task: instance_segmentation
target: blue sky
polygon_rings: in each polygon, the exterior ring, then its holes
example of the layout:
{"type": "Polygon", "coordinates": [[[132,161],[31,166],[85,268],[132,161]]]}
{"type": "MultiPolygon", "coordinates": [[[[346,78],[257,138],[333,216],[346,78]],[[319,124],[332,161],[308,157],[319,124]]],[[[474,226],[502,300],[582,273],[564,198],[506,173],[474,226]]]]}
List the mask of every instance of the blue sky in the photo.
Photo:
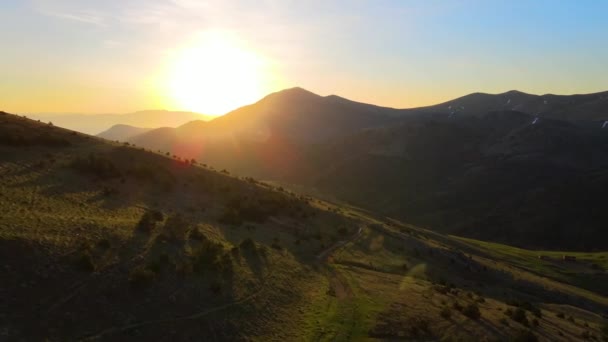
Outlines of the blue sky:
{"type": "MultiPolygon", "coordinates": [[[[299,85],[322,95],[335,93],[356,100],[397,107],[408,107],[435,103],[476,91],[495,93],[515,89],[533,93],[583,93],[608,90],[608,1],[494,1],[466,0],[426,1],[316,1],[268,0],[264,1],[130,0],[1,0],[0,5],[0,42],[3,46],[0,67],[0,109],[17,112],[123,112],[148,108],[186,109],[168,99],[163,90],[163,72],[167,70],[174,52],[192,41],[192,37],[209,30],[224,30],[271,63],[272,84],[264,86],[266,92],[299,85]]],[[[234,107],[245,104],[236,100],[234,107]]]]}

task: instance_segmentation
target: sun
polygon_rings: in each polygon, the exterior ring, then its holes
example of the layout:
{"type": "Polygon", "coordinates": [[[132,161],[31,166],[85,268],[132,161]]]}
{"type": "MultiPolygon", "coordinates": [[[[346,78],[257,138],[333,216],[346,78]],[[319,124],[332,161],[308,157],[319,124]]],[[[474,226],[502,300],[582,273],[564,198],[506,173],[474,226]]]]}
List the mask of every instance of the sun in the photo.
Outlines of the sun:
{"type": "Polygon", "coordinates": [[[265,58],[256,53],[245,44],[234,36],[220,31],[212,31],[201,34],[190,44],[176,53],[172,60],[166,84],[169,95],[173,103],[181,109],[193,111],[209,115],[221,115],[233,109],[259,100],[264,94],[268,86],[268,63],[265,58]]]}

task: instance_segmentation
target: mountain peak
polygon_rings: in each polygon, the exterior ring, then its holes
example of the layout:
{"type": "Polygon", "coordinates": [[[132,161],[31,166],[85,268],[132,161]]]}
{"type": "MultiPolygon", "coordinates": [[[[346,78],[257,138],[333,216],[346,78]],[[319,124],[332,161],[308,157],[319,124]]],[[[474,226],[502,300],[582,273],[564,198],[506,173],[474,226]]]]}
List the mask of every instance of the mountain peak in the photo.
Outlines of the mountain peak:
{"type": "Polygon", "coordinates": [[[532,95],[518,90],[510,90],[502,94],[505,95],[532,95]]]}
{"type": "Polygon", "coordinates": [[[321,96],[305,89],[300,87],[292,87],[294,88],[289,88],[276,92],[270,94],[266,96],[263,100],[281,98],[291,100],[298,99],[302,99],[321,98],[321,96]]]}

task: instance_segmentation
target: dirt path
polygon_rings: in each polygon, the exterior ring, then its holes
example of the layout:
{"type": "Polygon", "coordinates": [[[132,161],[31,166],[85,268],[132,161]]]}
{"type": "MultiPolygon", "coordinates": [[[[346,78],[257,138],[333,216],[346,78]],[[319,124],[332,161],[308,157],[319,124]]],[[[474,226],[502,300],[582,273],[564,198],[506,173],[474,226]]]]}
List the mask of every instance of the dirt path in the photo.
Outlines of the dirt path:
{"type": "Polygon", "coordinates": [[[323,251],[319,254],[318,253],[317,260],[320,261],[326,261],[329,256],[335,251],[340,248],[344,246],[348,243],[353,241],[360,237],[363,231],[363,227],[359,227],[358,231],[352,236],[348,239],[346,240],[342,240],[337,242],[333,245],[323,251]]]}

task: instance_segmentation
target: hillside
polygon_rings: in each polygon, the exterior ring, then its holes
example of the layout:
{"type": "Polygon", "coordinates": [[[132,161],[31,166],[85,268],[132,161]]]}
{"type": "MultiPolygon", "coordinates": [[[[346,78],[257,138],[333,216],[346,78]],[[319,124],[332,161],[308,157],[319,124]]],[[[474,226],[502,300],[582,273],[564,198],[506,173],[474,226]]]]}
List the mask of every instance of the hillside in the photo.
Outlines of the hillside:
{"type": "Polygon", "coordinates": [[[322,97],[300,88],[293,88],[271,94],[254,104],[243,107],[208,122],[193,121],[176,128],[159,128],[128,139],[129,142],[155,150],[168,151],[223,168],[228,168],[239,174],[270,179],[282,178],[295,173],[305,176],[310,173],[302,156],[301,146],[320,143],[332,138],[345,136],[367,128],[380,126],[397,120],[401,111],[394,109],[354,102],[335,96],[322,97]]]}
{"type": "Polygon", "coordinates": [[[292,88],[268,95],[254,104],[240,108],[208,122],[195,121],[183,125],[171,131],[152,131],[132,139],[135,143],[146,146],[153,143],[169,134],[173,136],[170,141],[171,144],[188,144],[194,142],[198,139],[215,140],[238,138],[261,141],[277,136],[286,137],[295,143],[310,143],[321,142],[328,139],[353,133],[365,128],[379,126],[392,121],[402,112],[398,110],[355,102],[335,96],[322,97],[301,88],[292,88]]]}
{"type": "Polygon", "coordinates": [[[439,234],[354,208],[295,194],[251,179],[242,179],[179,157],[173,158],[0,112],[0,255],[3,269],[12,275],[1,282],[0,335],[6,340],[159,340],[191,340],[211,336],[216,340],[310,340],[323,341],[416,339],[421,340],[451,340],[536,338],[547,342],[599,338],[605,322],[601,315],[608,310],[607,253],[578,253],[576,261],[564,262],[559,259],[566,252],[526,250],[439,234]]]}
{"type": "Polygon", "coordinates": [[[604,223],[608,218],[603,207],[603,191],[608,185],[608,134],[598,127],[583,127],[562,121],[542,119],[533,124],[534,117],[523,113],[505,111],[491,113],[478,117],[461,117],[446,121],[409,122],[381,129],[367,131],[316,149],[312,155],[319,170],[318,177],[310,181],[314,186],[358,205],[440,231],[538,248],[571,248],[583,250],[608,248],[604,223]]]}
{"type": "Polygon", "coordinates": [[[144,128],[121,124],[117,124],[102,132],[96,135],[99,137],[109,140],[118,141],[126,141],[138,135],[142,134],[151,130],[151,128],[144,128]]]}
{"type": "Polygon", "coordinates": [[[474,93],[439,104],[431,106],[411,109],[412,112],[435,113],[462,116],[478,116],[494,111],[517,111],[544,118],[574,121],[602,121],[597,124],[600,128],[604,120],[608,120],[608,92],[601,92],[592,94],[560,95],[549,94],[541,95],[534,95],[514,90],[499,94],[474,93]]]}
{"type": "Polygon", "coordinates": [[[129,140],[137,145],[181,155],[231,170],[241,175],[302,185],[367,208],[441,231],[528,247],[542,248],[607,249],[603,225],[607,217],[602,208],[601,191],[608,181],[608,175],[603,171],[608,163],[608,131],[602,127],[608,118],[608,93],[581,95],[532,95],[514,91],[496,95],[477,93],[433,106],[415,109],[397,110],[358,103],[335,96],[320,97],[299,87],[270,95],[258,102],[208,122],[195,121],[174,129],[163,128],[144,133],[129,140]]]}
{"type": "Polygon", "coordinates": [[[84,133],[94,135],[104,131],[117,124],[134,126],[143,128],[176,127],[188,122],[195,120],[210,120],[211,117],[201,114],[190,112],[158,110],[147,110],[124,114],[26,114],[30,118],[47,122],[51,121],[54,125],[84,133]]]}

